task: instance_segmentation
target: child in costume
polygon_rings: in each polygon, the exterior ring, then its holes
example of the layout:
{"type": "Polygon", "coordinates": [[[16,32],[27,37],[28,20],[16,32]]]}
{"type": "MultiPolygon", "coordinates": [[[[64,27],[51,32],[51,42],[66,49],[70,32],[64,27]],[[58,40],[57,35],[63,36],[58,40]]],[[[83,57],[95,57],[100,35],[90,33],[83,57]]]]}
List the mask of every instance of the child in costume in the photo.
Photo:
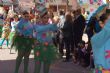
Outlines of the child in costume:
{"type": "Polygon", "coordinates": [[[107,21],[107,19],[109,15],[109,13],[105,13],[101,15],[103,16],[100,17],[100,22],[99,22],[102,29],[103,29],[107,21]]]}
{"type": "MultiPolygon", "coordinates": [[[[93,35],[98,33],[102,30],[102,26],[100,24],[99,20],[101,15],[107,12],[106,11],[108,5],[106,4],[100,6],[99,7],[92,15],[89,20],[86,30],[87,35],[88,35],[89,40],[88,44],[90,49],[91,48],[92,49],[90,39],[91,41],[91,39],[93,35]]],[[[93,50],[92,50],[91,50],[90,63],[91,68],[94,68],[93,59],[93,52],[92,54],[93,50]]]]}
{"type": "Polygon", "coordinates": [[[6,40],[7,44],[7,48],[9,43],[9,39],[10,29],[9,22],[5,22],[5,23],[2,29],[2,39],[0,43],[1,49],[2,47],[2,46],[5,40],[6,40]]]}
{"type": "Polygon", "coordinates": [[[101,18],[100,20],[104,23],[104,27],[103,28],[100,32],[92,37],[91,42],[93,51],[93,55],[94,59],[95,69],[94,73],[110,73],[110,47],[109,49],[110,45],[110,33],[109,35],[110,31],[110,28],[109,30],[110,26],[110,14],[104,14],[104,17],[102,14],[103,18],[104,19],[101,18]]]}
{"type": "Polygon", "coordinates": [[[22,61],[22,60],[24,56],[24,73],[28,73],[28,68],[29,56],[32,48],[32,44],[34,44],[33,37],[32,39],[33,35],[33,28],[29,20],[29,16],[28,12],[24,11],[23,14],[22,18],[19,22],[16,28],[16,31],[15,36],[13,42],[13,46],[15,46],[18,51],[18,55],[16,59],[16,63],[15,72],[13,73],[18,73],[20,65],[22,61]]]}
{"type": "Polygon", "coordinates": [[[35,64],[35,66],[34,73],[40,73],[41,66],[42,62],[44,66],[43,65],[44,69],[44,73],[49,73],[50,66],[53,61],[55,60],[57,51],[56,47],[53,45],[52,36],[53,38],[52,32],[57,30],[58,29],[56,24],[58,23],[50,24],[46,24],[48,23],[48,19],[46,15],[42,17],[42,24],[44,25],[34,25],[35,29],[35,35],[37,36],[35,36],[37,40],[37,42],[35,42],[36,45],[34,49],[35,64]]]}
{"type": "Polygon", "coordinates": [[[107,5],[108,4],[103,4],[105,5],[102,5],[94,12],[90,18],[87,26],[86,33],[88,34],[89,40],[90,40],[92,36],[96,33],[99,33],[101,31],[101,27],[99,23],[100,16],[105,13],[106,13],[107,5]]]}

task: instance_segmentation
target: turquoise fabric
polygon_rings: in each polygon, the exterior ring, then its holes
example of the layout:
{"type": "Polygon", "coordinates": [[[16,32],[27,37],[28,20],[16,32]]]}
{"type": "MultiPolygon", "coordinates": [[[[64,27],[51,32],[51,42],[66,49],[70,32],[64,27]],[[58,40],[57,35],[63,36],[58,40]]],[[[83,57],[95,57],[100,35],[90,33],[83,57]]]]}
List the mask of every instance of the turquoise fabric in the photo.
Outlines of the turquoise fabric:
{"type": "Polygon", "coordinates": [[[107,4],[102,4],[104,5],[99,6],[97,10],[94,12],[92,16],[95,16],[96,15],[100,12],[106,7],[109,5],[107,4]]]}
{"type": "Polygon", "coordinates": [[[56,24],[50,24],[46,25],[37,25],[33,26],[35,27],[35,37],[39,42],[44,43],[45,42],[52,43],[53,33],[53,31],[56,31],[58,29],[56,24]]]}
{"type": "Polygon", "coordinates": [[[30,21],[22,18],[19,22],[16,28],[16,32],[13,40],[12,47],[15,46],[17,50],[28,51],[30,51],[32,48],[33,43],[34,45],[33,33],[33,29],[34,31],[33,26],[30,21]]]}
{"type": "Polygon", "coordinates": [[[95,23],[96,21],[95,28],[95,32],[97,33],[101,31],[101,27],[100,26],[99,21],[96,20],[95,23]]]}
{"type": "Polygon", "coordinates": [[[88,20],[92,19],[90,18],[94,16],[102,10],[103,10],[104,7],[108,6],[108,4],[104,4],[100,6],[99,7],[99,8],[94,11],[90,13],[87,20],[88,20]]]}
{"type": "Polygon", "coordinates": [[[57,58],[58,52],[57,54],[57,49],[52,43],[54,42],[52,41],[53,35],[53,31],[56,31],[58,29],[56,24],[50,24],[46,25],[34,25],[35,32],[35,36],[34,36],[39,44],[35,46],[37,47],[34,48],[34,51],[35,61],[39,61],[44,62],[44,61],[48,62],[52,62],[57,58]]]}
{"type": "Polygon", "coordinates": [[[33,26],[30,21],[22,18],[19,22],[16,29],[18,35],[19,34],[20,34],[24,36],[33,36],[33,26]]]}
{"type": "Polygon", "coordinates": [[[101,67],[105,69],[110,69],[110,18],[105,25],[105,27],[97,34],[92,37],[91,42],[93,51],[94,57],[95,66],[97,67],[101,67]]]}

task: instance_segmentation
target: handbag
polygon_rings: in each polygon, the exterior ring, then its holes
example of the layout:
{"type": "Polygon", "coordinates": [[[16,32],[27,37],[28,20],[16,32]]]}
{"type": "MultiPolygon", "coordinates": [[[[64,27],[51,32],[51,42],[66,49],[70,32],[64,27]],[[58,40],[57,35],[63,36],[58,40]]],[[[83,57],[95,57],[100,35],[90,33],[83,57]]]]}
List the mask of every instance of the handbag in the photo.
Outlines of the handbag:
{"type": "Polygon", "coordinates": [[[86,32],[87,25],[86,24],[84,31],[83,32],[82,41],[86,41],[84,42],[87,43],[89,39],[88,40],[88,36],[86,32]]]}

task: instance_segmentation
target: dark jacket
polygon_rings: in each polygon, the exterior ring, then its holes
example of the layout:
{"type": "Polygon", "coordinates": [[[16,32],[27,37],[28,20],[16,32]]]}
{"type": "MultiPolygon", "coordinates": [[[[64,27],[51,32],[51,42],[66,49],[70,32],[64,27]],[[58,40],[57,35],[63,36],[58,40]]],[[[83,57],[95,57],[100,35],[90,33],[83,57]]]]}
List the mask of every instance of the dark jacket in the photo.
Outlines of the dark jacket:
{"type": "Polygon", "coordinates": [[[79,16],[74,20],[74,25],[73,23],[74,27],[74,38],[75,46],[78,47],[78,44],[81,40],[82,42],[82,37],[83,33],[86,23],[85,18],[81,15],[79,16]]]}
{"type": "Polygon", "coordinates": [[[101,26],[100,28],[99,22],[96,17],[91,17],[87,25],[86,32],[88,34],[89,40],[94,34],[94,32],[97,33],[101,31],[101,26]]]}
{"type": "Polygon", "coordinates": [[[73,36],[73,22],[65,21],[64,25],[62,29],[64,38],[72,38],[73,36]]]}
{"type": "Polygon", "coordinates": [[[78,36],[82,37],[83,33],[86,23],[85,18],[81,15],[76,19],[74,21],[74,33],[77,37],[78,36]]]}

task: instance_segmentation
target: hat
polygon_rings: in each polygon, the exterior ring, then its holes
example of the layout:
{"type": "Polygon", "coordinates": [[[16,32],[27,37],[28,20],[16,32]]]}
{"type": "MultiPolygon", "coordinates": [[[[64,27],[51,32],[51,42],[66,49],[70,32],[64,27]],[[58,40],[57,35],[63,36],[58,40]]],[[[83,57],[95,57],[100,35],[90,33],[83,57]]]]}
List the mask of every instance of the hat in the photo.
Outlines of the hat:
{"type": "Polygon", "coordinates": [[[45,15],[47,13],[47,9],[46,9],[45,5],[41,4],[42,3],[37,3],[35,9],[35,11],[39,13],[41,17],[45,15]]]}

